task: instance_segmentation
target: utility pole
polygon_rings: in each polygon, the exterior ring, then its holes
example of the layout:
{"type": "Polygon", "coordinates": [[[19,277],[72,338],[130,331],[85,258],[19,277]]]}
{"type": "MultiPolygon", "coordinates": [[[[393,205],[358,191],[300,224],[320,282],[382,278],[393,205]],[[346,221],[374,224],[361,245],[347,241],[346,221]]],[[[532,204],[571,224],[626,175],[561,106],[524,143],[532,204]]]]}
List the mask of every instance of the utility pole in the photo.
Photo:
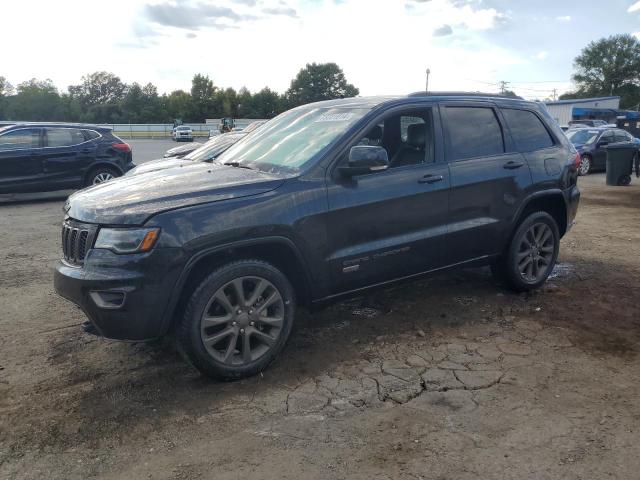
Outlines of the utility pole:
{"type": "Polygon", "coordinates": [[[499,83],[500,93],[503,94],[504,94],[507,89],[508,85],[511,82],[504,81],[500,81],[499,83]]]}
{"type": "Polygon", "coordinates": [[[429,88],[429,77],[431,72],[429,68],[427,68],[426,71],[426,87],[425,92],[428,92],[429,88]]]}
{"type": "Polygon", "coordinates": [[[553,101],[556,101],[557,99],[557,90],[555,87],[552,91],[552,97],[553,101]]]}

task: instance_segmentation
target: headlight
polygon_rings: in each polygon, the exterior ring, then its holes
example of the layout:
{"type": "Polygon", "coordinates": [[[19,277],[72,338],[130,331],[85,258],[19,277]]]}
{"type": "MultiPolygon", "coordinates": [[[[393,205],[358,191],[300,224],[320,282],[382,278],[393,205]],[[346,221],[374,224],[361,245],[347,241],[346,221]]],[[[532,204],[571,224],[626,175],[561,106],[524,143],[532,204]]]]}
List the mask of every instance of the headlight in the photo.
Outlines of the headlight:
{"type": "Polygon", "coordinates": [[[160,232],[160,228],[138,228],[134,229],[126,228],[100,228],[94,247],[95,248],[108,249],[118,254],[149,252],[156,242],[160,232]]]}

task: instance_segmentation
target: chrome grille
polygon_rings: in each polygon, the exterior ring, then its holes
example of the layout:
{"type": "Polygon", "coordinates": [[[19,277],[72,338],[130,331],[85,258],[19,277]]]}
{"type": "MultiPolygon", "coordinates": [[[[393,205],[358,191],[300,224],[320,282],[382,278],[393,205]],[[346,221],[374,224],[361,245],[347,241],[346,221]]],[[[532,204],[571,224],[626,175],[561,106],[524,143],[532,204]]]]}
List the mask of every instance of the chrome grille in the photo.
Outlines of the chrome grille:
{"type": "Polygon", "coordinates": [[[79,266],[83,265],[86,254],[93,244],[94,239],[97,228],[93,225],[76,222],[67,219],[63,224],[62,229],[62,247],[64,260],[69,264],[79,266]]]}

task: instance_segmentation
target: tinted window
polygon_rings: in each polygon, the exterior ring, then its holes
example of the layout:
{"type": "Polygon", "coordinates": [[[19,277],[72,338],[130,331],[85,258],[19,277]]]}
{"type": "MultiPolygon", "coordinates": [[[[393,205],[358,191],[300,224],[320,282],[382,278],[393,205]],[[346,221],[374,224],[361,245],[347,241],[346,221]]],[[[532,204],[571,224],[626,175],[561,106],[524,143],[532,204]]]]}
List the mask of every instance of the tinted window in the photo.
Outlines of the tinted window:
{"type": "Polygon", "coordinates": [[[98,132],[91,130],[83,130],[83,132],[85,136],[88,140],[92,140],[100,137],[100,135],[98,132]]]}
{"type": "Polygon", "coordinates": [[[0,136],[0,151],[5,151],[35,148],[39,147],[39,129],[21,129],[8,132],[0,136]]]}
{"type": "Polygon", "coordinates": [[[447,107],[447,124],[452,160],[476,157],[496,155],[504,153],[504,142],[501,128],[493,109],[481,107],[447,107]]]}
{"type": "Polygon", "coordinates": [[[517,147],[519,151],[528,152],[548,148],[554,145],[553,139],[539,118],[533,113],[525,110],[507,109],[503,109],[503,113],[517,147]]]}
{"type": "Polygon", "coordinates": [[[613,131],[605,131],[607,132],[603,133],[599,141],[602,142],[607,142],[611,143],[615,141],[613,131]]]}
{"type": "Polygon", "coordinates": [[[616,131],[614,134],[616,143],[617,142],[625,142],[630,140],[630,136],[626,132],[620,131],[616,131]]]}
{"type": "Polygon", "coordinates": [[[46,128],[47,146],[50,147],[60,147],[76,145],[86,141],[81,130],[69,128],[46,128]]]}

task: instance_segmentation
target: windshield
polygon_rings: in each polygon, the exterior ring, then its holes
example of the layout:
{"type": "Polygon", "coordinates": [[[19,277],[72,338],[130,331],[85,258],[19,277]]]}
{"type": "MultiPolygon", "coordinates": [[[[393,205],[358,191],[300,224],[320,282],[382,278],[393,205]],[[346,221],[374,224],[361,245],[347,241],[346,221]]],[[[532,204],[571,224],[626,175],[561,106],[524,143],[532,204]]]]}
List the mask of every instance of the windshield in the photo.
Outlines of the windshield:
{"type": "Polygon", "coordinates": [[[185,126],[181,126],[177,127],[177,130],[191,130],[191,127],[185,126]]]}
{"type": "Polygon", "coordinates": [[[232,145],[245,136],[246,135],[228,134],[223,134],[207,142],[197,149],[185,156],[184,159],[194,161],[205,161],[210,160],[216,157],[226,150],[232,145]]]}
{"type": "Polygon", "coordinates": [[[579,129],[567,133],[567,136],[571,142],[575,145],[579,145],[590,144],[594,142],[600,133],[600,130],[579,129]]]}
{"type": "Polygon", "coordinates": [[[227,150],[218,160],[222,163],[232,162],[240,165],[276,173],[291,173],[299,171],[303,165],[341,135],[352,125],[370,111],[364,108],[350,108],[307,106],[288,111],[272,119],[241,142],[227,150]]]}

